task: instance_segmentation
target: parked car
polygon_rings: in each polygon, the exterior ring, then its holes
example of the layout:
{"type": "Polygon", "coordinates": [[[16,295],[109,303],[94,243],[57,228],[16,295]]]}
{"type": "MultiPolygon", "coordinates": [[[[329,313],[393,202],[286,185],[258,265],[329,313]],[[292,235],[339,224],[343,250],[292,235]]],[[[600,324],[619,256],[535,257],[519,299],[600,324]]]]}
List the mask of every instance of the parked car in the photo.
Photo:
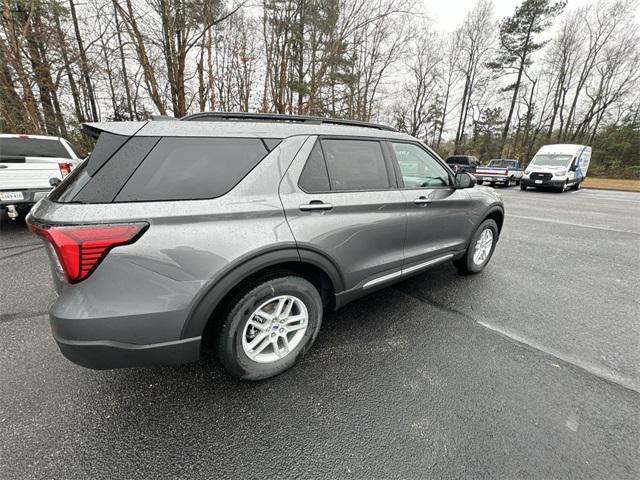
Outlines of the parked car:
{"type": "Polygon", "coordinates": [[[465,155],[455,155],[447,157],[446,162],[455,172],[463,172],[474,173],[479,165],[480,167],[480,162],[475,156],[465,155]]]}
{"type": "Polygon", "coordinates": [[[63,354],[76,363],[96,369],[197,361],[204,333],[214,332],[219,359],[234,376],[253,380],[271,377],[289,368],[314,344],[325,311],[333,311],[357,298],[443,262],[453,261],[462,273],[478,273],[490,262],[505,216],[501,199],[493,190],[473,188],[476,179],[465,173],[454,174],[436,154],[414,138],[386,127],[365,123],[291,116],[205,113],[170,121],[85,124],[83,130],[98,139],[91,156],[33,209],[28,218],[29,228],[47,242],[58,296],[49,310],[53,334],[63,354]]]}
{"type": "Polygon", "coordinates": [[[494,159],[489,162],[487,166],[479,166],[474,174],[478,184],[489,183],[493,186],[498,183],[508,188],[513,183],[519,186],[523,174],[523,170],[518,160],[506,159],[494,159]]]}
{"type": "Polygon", "coordinates": [[[592,150],[591,146],[568,144],[557,144],[555,145],[546,145],[540,148],[525,170],[521,183],[521,189],[525,190],[529,187],[554,189],[562,192],[568,189],[578,190],[587,173],[590,162],[592,150]]]}
{"type": "Polygon", "coordinates": [[[51,189],[51,178],[59,180],[65,177],[80,161],[70,144],[66,140],[59,137],[32,135],[0,134],[0,209],[6,210],[10,219],[16,219],[21,212],[27,212],[32,205],[48,194],[51,189]]]}

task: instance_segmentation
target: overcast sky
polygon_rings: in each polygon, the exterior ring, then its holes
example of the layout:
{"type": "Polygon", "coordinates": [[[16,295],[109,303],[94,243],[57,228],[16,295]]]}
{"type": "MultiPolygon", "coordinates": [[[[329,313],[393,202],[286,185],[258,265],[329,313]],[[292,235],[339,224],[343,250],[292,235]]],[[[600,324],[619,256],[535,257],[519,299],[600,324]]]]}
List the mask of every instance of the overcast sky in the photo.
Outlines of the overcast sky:
{"type": "MultiPolygon", "coordinates": [[[[436,29],[442,31],[451,32],[460,25],[464,17],[475,5],[477,0],[418,0],[417,5],[423,4],[423,10],[432,20],[436,29]]],[[[523,0],[494,0],[493,4],[494,10],[494,19],[501,19],[506,16],[512,15],[517,5],[521,4],[523,0]]],[[[578,7],[582,4],[590,4],[593,0],[568,0],[568,8],[578,7]]],[[[640,17],[640,1],[636,8],[636,22],[640,17]]]]}
{"type": "MultiPolygon", "coordinates": [[[[465,16],[474,6],[477,0],[419,0],[418,4],[424,5],[424,11],[433,22],[436,29],[442,31],[452,31],[461,24],[465,16]]],[[[494,0],[494,17],[500,19],[513,13],[516,6],[523,2],[521,0],[494,0]]]]}

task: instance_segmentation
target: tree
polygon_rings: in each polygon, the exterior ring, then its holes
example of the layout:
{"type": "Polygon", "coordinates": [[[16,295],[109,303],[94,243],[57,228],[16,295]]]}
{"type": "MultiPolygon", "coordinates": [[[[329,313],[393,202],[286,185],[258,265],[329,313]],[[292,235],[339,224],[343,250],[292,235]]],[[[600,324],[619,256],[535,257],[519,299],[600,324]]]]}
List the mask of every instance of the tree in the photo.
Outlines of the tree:
{"type": "Polygon", "coordinates": [[[506,73],[515,73],[516,77],[515,81],[506,87],[503,91],[513,91],[501,138],[501,152],[504,148],[525,70],[532,62],[531,57],[533,53],[541,49],[546,42],[536,40],[536,36],[548,28],[552,23],[553,18],[559,14],[566,5],[565,0],[551,4],[549,0],[525,0],[521,5],[517,7],[513,16],[505,18],[500,24],[498,57],[489,64],[490,68],[506,73]]]}
{"type": "Polygon", "coordinates": [[[461,52],[459,68],[464,78],[464,88],[462,96],[457,130],[455,140],[454,153],[459,153],[464,141],[465,130],[472,99],[482,73],[481,68],[492,48],[494,25],[492,19],[492,4],[490,0],[479,0],[474,9],[466,16],[463,24],[456,34],[460,36],[460,48],[461,52]]]}
{"type": "Polygon", "coordinates": [[[421,29],[420,33],[411,40],[408,55],[411,62],[408,66],[409,74],[403,86],[403,99],[396,107],[395,122],[401,130],[413,136],[424,138],[435,135],[433,129],[436,125],[436,131],[440,130],[439,126],[442,116],[442,101],[437,95],[440,76],[441,57],[439,51],[441,47],[436,34],[426,23],[421,29]]]}
{"type": "Polygon", "coordinates": [[[500,136],[504,122],[502,108],[496,107],[494,108],[487,108],[482,111],[479,118],[473,123],[473,138],[471,147],[478,157],[484,160],[500,157],[500,152],[498,140],[500,136]]]}

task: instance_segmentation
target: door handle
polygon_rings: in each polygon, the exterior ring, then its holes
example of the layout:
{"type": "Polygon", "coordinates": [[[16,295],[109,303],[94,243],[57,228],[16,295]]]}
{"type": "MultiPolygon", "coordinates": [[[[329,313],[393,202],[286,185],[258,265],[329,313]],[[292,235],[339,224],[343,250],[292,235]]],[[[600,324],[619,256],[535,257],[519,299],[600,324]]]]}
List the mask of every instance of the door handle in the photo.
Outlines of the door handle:
{"type": "Polygon", "coordinates": [[[329,203],[325,203],[319,200],[313,200],[307,204],[303,204],[298,207],[302,211],[327,211],[332,209],[333,205],[329,203]]]}
{"type": "Polygon", "coordinates": [[[425,206],[429,205],[432,201],[432,200],[424,196],[420,196],[420,197],[414,200],[414,204],[421,206],[425,206]]]}

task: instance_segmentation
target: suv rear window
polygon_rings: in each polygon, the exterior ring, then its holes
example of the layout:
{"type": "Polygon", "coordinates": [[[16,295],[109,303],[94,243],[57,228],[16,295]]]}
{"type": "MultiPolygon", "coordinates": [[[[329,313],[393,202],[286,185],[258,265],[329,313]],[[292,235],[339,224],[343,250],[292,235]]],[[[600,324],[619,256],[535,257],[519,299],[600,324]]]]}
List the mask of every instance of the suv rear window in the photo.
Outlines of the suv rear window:
{"type": "Polygon", "coordinates": [[[218,197],[228,192],[262,160],[268,152],[263,142],[255,138],[179,138],[167,137],[161,139],[146,157],[116,197],[115,202],[174,200],[205,199],[218,197]]]}
{"type": "Polygon", "coordinates": [[[53,139],[40,139],[24,137],[18,138],[0,138],[0,157],[47,157],[70,158],[70,154],[65,148],[59,140],[53,139]]]}
{"type": "Polygon", "coordinates": [[[268,151],[263,140],[255,138],[146,137],[140,136],[124,137],[102,133],[90,157],[58,186],[49,196],[52,201],[63,203],[101,203],[140,201],[185,200],[215,198],[228,192],[266,156],[268,151]]]}

